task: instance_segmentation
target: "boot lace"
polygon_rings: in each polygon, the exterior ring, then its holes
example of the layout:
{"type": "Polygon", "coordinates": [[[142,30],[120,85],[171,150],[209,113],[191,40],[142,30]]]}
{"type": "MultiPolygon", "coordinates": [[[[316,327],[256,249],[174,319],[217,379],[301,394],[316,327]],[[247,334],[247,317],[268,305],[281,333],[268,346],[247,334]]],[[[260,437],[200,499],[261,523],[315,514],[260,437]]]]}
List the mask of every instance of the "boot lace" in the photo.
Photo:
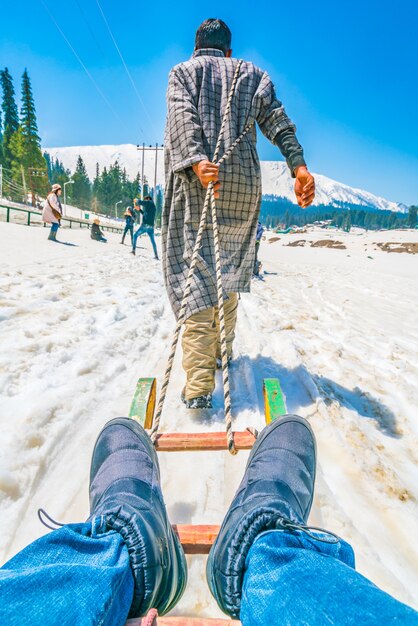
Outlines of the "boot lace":
{"type": "Polygon", "coordinates": [[[49,515],[44,509],[40,508],[37,512],[38,517],[41,523],[45,526],[51,530],[55,530],[60,527],[64,526],[65,524],[57,522],[52,518],[49,515]],[[51,526],[48,522],[52,523],[55,526],[51,526]]]}
{"type": "Polygon", "coordinates": [[[317,541],[330,544],[335,544],[340,542],[341,538],[333,532],[327,530],[320,527],[313,526],[301,524],[296,524],[284,518],[279,518],[276,522],[276,527],[286,530],[293,531],[299,531],[303,532],[308,536],[314,540],[317,541]],[[312,531],[322,532],[326,537],[321,537],[313,533],[312,531]]]}

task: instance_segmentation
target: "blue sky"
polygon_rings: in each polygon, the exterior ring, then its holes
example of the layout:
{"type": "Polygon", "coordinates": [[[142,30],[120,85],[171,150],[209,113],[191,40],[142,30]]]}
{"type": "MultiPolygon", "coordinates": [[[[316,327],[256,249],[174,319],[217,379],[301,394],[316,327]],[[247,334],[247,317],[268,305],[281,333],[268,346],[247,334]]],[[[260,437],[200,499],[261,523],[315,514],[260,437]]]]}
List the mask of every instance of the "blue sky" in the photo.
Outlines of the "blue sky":
{"type": "MultiPolygon", "coordinates": [[[[134,89],[113,43],[96,0],[22,0],[3,8],[0,25],[0,67],[8,66],[14,77],[16,90],[20,91],[21,74],[26,66],[31,77],[36,101],[40,133],[45,146],[162,142],[165,116],[165,92],[168,72],[171,66],[189,57],[192,52],[196,27],[207,17],[222,17],[232,29],[234,56],[252,60],[269,72],[291,118],[295,121],[310,169],[346,183],[407,204],[418,203],[418,97],[416,33],[414,29],[418,15],[418,4],[413,0],[397,4],[392,0],[292,2],[215,2],[167,1],[99,0],[112,32],[135,84],[134,89]],[[48,7],[54,18],[101,91],[100,95],[53,22],[44,5],[48,7]]],[[[275,160],[282,155],[262,137],[259,142],[260,158],[275,160]]]]}

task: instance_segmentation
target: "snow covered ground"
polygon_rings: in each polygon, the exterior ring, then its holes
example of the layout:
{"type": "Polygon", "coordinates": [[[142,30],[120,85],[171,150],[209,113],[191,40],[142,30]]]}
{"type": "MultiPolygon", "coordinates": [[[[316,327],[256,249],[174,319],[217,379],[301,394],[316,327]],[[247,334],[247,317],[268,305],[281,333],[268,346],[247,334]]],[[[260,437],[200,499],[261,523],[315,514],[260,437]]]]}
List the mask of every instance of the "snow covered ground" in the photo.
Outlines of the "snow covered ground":
{"type": "MultiPolygon", "coordinates": [[[[267,274],[253,285],[253,293],[242,295],[232,373],[232,396],[236,428],[263,427],[262,378],[279,376],[287,398],[288,411],[307,416],[317,434],[319,462],[317,488],[311,520],[338,533],[354,545],[359,570],[396,597],[418,609],[418,396],[417,255],[386,253],[373,244],[382,241],[418,241],[418,232],[344,233],[317,230],[297,235],[271,235],[262,243],[260,257],[267,274]],[[290,247],[286,244],[301,239],[313,241],[330,238],[344,242],[346,249],[290,247]]],[[[0,319],[0,476],[0,563],[47,530],[37,520],[36,509],[43,506],[55,519],[65,522],[84,520],[88,514],[88,475],[91,451],[98,432],[108,419],[128,412],[138,376],[162,376],[174,320],[164,292],[160,263],[153,260],[148,240],[142,237],[135,259],[111,232],[108,245],[91,241],[87,229],[61,230],[58,238],[76,245],[66,246],[46,241],[47,229],[0,223],[1,302],[0,319]]],[[[221,453],[161,454],[163,487],[172,523],[220,523],[242,474],[247,455],[241,451],[237,457],[221,453]]],[[[222,428],[222,394],[219,383],[215,398],[215,412],[188,413],[178,400],[184,376],[177,358],[163,419],[163,430],[218,430],[222,428]]],[[[175,613],[211,616],[220,615],[204,583],[204,558],[189,558],[189,588],[175,613]]]]}

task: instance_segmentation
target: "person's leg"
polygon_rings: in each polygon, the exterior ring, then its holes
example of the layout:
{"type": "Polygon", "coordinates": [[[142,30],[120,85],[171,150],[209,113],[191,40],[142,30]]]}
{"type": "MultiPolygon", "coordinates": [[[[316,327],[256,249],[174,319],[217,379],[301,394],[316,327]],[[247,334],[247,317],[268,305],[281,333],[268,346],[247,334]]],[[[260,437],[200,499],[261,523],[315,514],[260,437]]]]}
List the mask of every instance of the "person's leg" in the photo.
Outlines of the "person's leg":
{"type": "MultiPolygon", "coordinates": [[[[122,237],[121,244],[124,244],[125,237],[127,233],[130,229],[129,226],[125,225],[124,231],[122,237]]],[[[131,244],[132,242],[132,233],[131,235],[131,244]]]]}
{"type": "Polygon", "coordinates": [[[133,227],[134,229],[133,225],[129,227],[130,236],[131,240],[131,244],[133,247],[133,227]]]}
{"type": "Polygon", "coordinates": [[[101,527],[101,518],[95,518],[92,522],[65,526],[40,538],[14,557],[0,569],[0,623],[11,626],[27,621],[33,626],[46,626],[84,624],[124,625],[132,603],[134,588],[134,581],[127,548],[122,537],[118,532],[101,527]]]}
{"type": "Polygon", "coordinates": [[[312,502],[316,469],[316,447],[313,433],[306,419],[288,414],[265,427],[258,437],[250,454],[244,476],[210,552],[207,564],[207,577],[210,588],[221,609],[230,616],[241,619],[243,626],[270,626],[276,624],[320,626],[326,624],[358,626],[356,624],[376,625],[386,623],[418,624],[418,614],[381,591],[354,570],[354,556],[351,546],[328,531],[319,532],[306,526],[312,502]]]}
{"type": "Polygon", "coordinates": [[[255,257],[253,270],[253,274],[256,276],[260,275],[259,274],[259,267],[258,254],[260,245],[260,241],[256,241],[255,246],[255,257]]]}
{"type": "Polygon", "coordinates": [[[418,625],[418,614],[414,610],[399,602],[378,588],[354,569],[354,554],[352,549],[344,540],[331,544],[312,539],[304,532],[275,531],[265,532],[255,540],[247,556],[242,593],[240,617],[243,626],[269,626],[277,622],[293,626],[298,626],[305,623],[314,626],[328,624],[347,626],[389,624],[418,625]]]}
{"type": "Polygon", "coordinates": [[[137,241],[138,237],[142,235],[145,231],[145,228],[142,226],[140,226],[137,230],[133,236],[132,247],[132,251],[135,252],[136,248],[137,241]]]}
{"type": "Polygon", "coordinates": [[[90,474],[90,519],[84,524],[66,525],[33,543],[12,559],[0,571],[0,624],[9,626],[20,625],[23,619],[37,626],[85,624],[123,625],[127,617],[139,617],[155,607],[161,615],[172,609],[184,591],[187,575],[186,562],[180,543],[169,522],[161,491],[158,459],[150,438],[138,423],[126,418],[117,418],[107,423],[99,435],[93,453],[90,474]]]}
{"type": "Polygon", "coordinates": [[[184,331],[182,339],[183,357],[182,364],[186,374],[185,399],[188,400],[209,394],[213,392],[215,385],[216,351],[216,333],[215,310],[211,307],[191,316],[185,322],[184,331]]]}
{"type": "Polygon", "coordinates": [[[48,239],[51,240],[55,241],[56,240],[56,236],[59,226],[59,224],[57,223],[52,223],[51,226],[50,233],[48,239]]]}
{"type": "MultiPolygon", "coordinates": [[[[229,361],[232,357],[232,348],[235,337],[235,330],[237,317],[238,303],[238,293],[228,293],[229,298],[224,300],[224,308],[225,326],[227,349],[227,354],[229,361]]],[[[221,359],[220,335],[218,309],[216,306],[217,341],[216,359],[221,359]]]]}
{"type": "Polygon", "coordinates": [[[154,253],[154,257],[158,260],[158,253],[155,240],[154,233],[154,228],[152,227],[148,227],[147,232],[151,241],[154,253]]]}

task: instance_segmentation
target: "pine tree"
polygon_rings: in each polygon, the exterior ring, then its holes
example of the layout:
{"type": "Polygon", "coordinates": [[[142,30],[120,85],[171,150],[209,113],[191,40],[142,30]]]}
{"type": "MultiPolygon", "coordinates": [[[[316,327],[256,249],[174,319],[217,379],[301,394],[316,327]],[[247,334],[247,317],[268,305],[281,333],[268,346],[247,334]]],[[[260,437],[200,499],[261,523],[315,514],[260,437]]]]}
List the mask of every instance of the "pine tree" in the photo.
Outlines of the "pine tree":
{"type": "Polygon", "coordinates": [[[79,155],[77,160],[76,169],[72,179],[74,182],[71,192],[71,200],[74,204],[76,206],[82,209],[90,210],[92,197],[91,190],[91,185],[84,162],[81,156],[79,155]]]}
{"type": "Polygon", "coordinates": [[[8,172],[9,186],[9,195],[12,200],[22,202],[26,204],[27,200],[27,183],[23,164],[25,149],[22,128],[18,127],[17,131],[13,133],[8,144],[8,151],[10,156],[8,172]]]}
{"type": "Polygon", "coordinates": [[[408,216],[408,227],[411,228],[416,228],[417,224],[417,213],[418,207],[413,205],[409,207],[408,216]]]}
{"type": "Polygon", "coordinates": [[[7,67],[4,70],[0,71],[0,81],[2,88],[3,95],[2,102],[2,106],[4,118],[4,122],[3,126],[4,130],[3,135],[3,163],[6,169],[10,169],[11,167],[12,156],[10,152],[9,146],[12,135],[18,130],[19,124],[18,110],[15,100],[15,93],[12,78],[7,67]]]}
{"type": "Polygon", "coordinates": [[[36,195],[39,194],[45,195],[48,186],[47,175],[47,165],[41,150],[41,141],[38,132],[35,107],[30,79],[26,68],[22,77],[22,93],[21,124],[24,147],[23,166],[28,178],[28,185],[32,194],[32,203],[35,207],[36,195]]]}
{"type": "Polygon", "coordinates": [[[59,184],[63,187],[64,183],[71,179],[71,173],[69,169],[65,168],[62,162],[58,158],[54,159],[48,152],[44,152],[43,155],[45,159],[47,166],[48,179],[51,186],[56,183],[59,184]]]}

